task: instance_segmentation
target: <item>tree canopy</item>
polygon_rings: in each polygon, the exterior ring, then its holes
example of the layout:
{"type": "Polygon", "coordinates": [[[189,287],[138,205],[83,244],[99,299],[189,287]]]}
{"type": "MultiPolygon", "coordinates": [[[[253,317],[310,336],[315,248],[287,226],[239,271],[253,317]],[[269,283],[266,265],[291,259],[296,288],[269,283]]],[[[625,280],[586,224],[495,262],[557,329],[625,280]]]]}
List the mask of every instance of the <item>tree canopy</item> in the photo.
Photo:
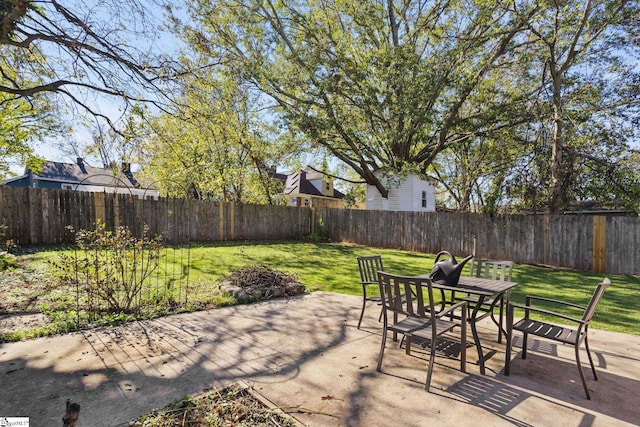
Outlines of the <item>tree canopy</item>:
{"type": "MultiPolygon", "coordinates": [[[[274,190],[268,177],[272,167],[294,153],[317,152],[322,159],[328,154],[340,162],[334,170],[349,170],[386,197],[384,174],[416,173],[437,180],[447,203],[458,210],[559,212],[580,201],[592,200],[639,209],[640,183],[638,176],[638,125],[640,4],[627,0],[568,0],[560,3],[534,0],[431,0],[427,1],[267,0],[184,0],[184,11],[175,3],[165,5],[174,35],[182,39],[183,54],[170,56],[157,33],[157,25],[147,4],[134,0],[119,2],[73,0],[69,3],[0,0],[0,116],[7,119],[0,127],[0,152],[26,153],[24,141],[38,133],[25,125],[35,122],[45,124],[59,94],[96,117],[107,120],[115,133],[124,133],[95,106],[97,97],[113,97],[127,108],[132,102],[149,101],[160,107],[144,126],[132,126],[122,144],[137,140],[147,171],[159,179],[177,179],[198,197],[226,200],[268,202],[274,190]]],[[[112,158],[105,151],[104,131],[94,144],[103,160],[112,158]]]]}
{"type": "MultiPolygon", "coordinates": [[[[215,2],[188,0],[189,22],[177,27],[192,47],[232,70],[272,100],[276,110],[291,128],[302,133],[314,146],[325,149],[386,196],[387,190],[373,172],[383,168],[396,174],[411,171],[433,176],[448,188],[462,210],[500,194],[504,203],[513,204],[534,192],[541,205],[557,212],[573,197],[589,197],[579,179],[594,168],[623,163],[629,156],[605,157],[602,134],[620,135],[620,126],[607,126],[606,115],[623,110],[634,114],[632,97],[615,99],[606,78],[625,85],[634,80],[633,69],[619,61],[603,61],[604,52],[611,60],[626,45],[625,55],[637,55],[637,40],[630,38],[637,31],[638,4],[632,1],[573,1],[559,5],[551,2],[470,0],[414,2],[356,2],[336,0],[223,0],[215,2]],[[603,75],[591,91],[585,87],[591,63],[599,63],[603,75]],[[460,169],[445,161],[458,159],[470,174],[460,181],[460,169]],[[590,121],[603,132],[587,136],[585,124],[590,121]],[[523,177],[534,178],[528,187],[517,184],[523,177]],[[493,196],[471,199],[474,192],[487,196],[494,191],[493,196]],[[497,164],[501,170],[491,172],[497,164]]],[[[628,153],[628,136],[615,144],[619,153],[628,153]]],[[[619,188],[618,195],[631,190],[628,185],[619,188]]]]}
{"type": "Polygon", "coordinates": [[[0,92],[15,98],[29,98],[42,93],[56,93],[64,95],[88,111],[101,115],[93,107],[88,94],[102,94],[126,101],[138,100],[145,95],[156,97],[162,93],[159,85],[163,74],[169,73],[171,61],[156,52],[157,27],[153,25],[153,18],[149,16],[146,4],[133,0],[118,2],[76,0],[60,3],[56,0],[33,1],[25,0],[0,0],[0,44],[7,59],[0,64],[0,92]]]}
{"type": "MultiPolygon", "coordinates": [[[[22,163],[29,162],[30,167],[37,169],[38,162],[33,156],[33,148],[30,142],[40,138],[51,136],[63,130],[63,125],[59,118],[57,106],[53,103],[49,97],[44,96],[33,99],[17,98],[9,94],[0,92],[0,176],[5,175],[9,170],[8,161],[12,160],[22,163]]],[[[0,45],[0,69],[6,74],[11,73],[13,69],[9,66],[10,56],[4,54],[8,51],[0,45]]],[[[15,77],[15,71],[10,75],[15,77]]]]}
{"type": "Polygon", "coordinates": [[[74,117],[78,123],[78,114],[87,114],[105,122],[117,131],[113,111],[106,112],[100,105],[113,109],[118,114],[125,114],[130,105],[147,100],[162,108],[171,102],[166,79],[175,73],[175,61],[167,54],[166,49],[159,49],[158,22],[149,9],[150,3],[130,0],[115,3],[101,0],[73,0],[62,2],[55,0],[32,1],[28,0],[0,0],[0,129],[0,162],[3,172],[7,167],[7,161],[17,154],[22,160],[33,154],[33,145],[46,136],[55,136],[49,131],[62,127],[62,117],[74,117]]]}
{"type": "Polygon", "coordinates": [[[259,118],[261,102],[256,93],[248,90],[247,85],[233,76],[226,76],[207,67],[198,67],[196,59],[183,58],[193,72],[180,79],[181,95],[177,100],[178,107],[172,114],[162,114],[148,120],[145,127],[149,135],[141,144],[144,161],[144,171],[163,193],[175,196],[189,195],[198,199],[253,203],[272,203],[272,196],[280,190],[274,176],[273,166],[284,161],[297,148],[280,141],[281,136],[278,128],[259,118]]]}
{"type": "Polygon", "coordinates": [[[516,119],[492,107],[499,103],[517,104],[524,98],[509,93],[513,88],[506,82],[489,100],[481,89],[509,64],[506,54],[527,20],[509,9],[510,2],[410,2],[282,1],[231,1],[210,3],[193,1],[191,11],[198,24],[186,29],[197,48],[218,56],[240,72],[257,87],[273,98],[288,123],[305,134],[313,143],[323,147],[352,168],[369,184],[374,185],[386,196],[387,190],[372,172],[387,167],[396,170],[412,168],[425,172],[438,153],[473,134],[490,132],[498,120],[510,121],[516,119]]]}

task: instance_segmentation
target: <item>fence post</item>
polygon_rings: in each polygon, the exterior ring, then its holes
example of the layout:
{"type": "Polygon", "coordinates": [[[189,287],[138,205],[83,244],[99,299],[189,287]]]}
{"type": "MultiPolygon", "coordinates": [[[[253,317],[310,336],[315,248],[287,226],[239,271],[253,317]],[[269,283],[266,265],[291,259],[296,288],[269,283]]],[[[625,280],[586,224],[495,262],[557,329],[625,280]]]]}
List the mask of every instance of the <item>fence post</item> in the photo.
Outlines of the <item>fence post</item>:
{"type": "Polygon", "coordinates": [[[94,194],[94,198],[96,217],[96,226],[99,222],[102,223],[106,223],[106,211],[105,192],[97,192],[94,194]]]}
{"type": "Polygon", "coordinates": [[[113,198],[114,196],[114,231],[117,231],[120,225],[120,213],[119,202],[119,198],[117,193],[114,193],[113,198]]]}
{"type": "Polygon", "coordinates": [[[42,219],[43,217],[41,200],[42,198],[42,193],[32,188],[28,188],[28,202],[30,207],[29,212],[29,234],[30,244],[39,244],[44,243],[42,238],[43,234],[43,223],[42,219]]]}
{"type": "Polygon", "coordinates": [[[548,265],[550,264],[549,259],[550,258],[549,253],[550,249],[549,234],[549,227],[550,215],[546,213],[543,218],[543,264],[548,265]]]}
{"type": "Polygon", "coordinates": [[[218,221],[218,232],[220,241],[224,241],[225,240],[224,235],[224,202],[220,201],[218,203],[218,214],[219,212],[218,221]]]}
{"type": "Polygon", "coordinates": [[[593,272],[600,273],[606,272],[606,216],[593,216],[593,272]]]}
{"type": "Polygon", "coordinates": [[[230,240],[234,241],[235,237],[235,203],[230,201],[229,206],[229,224],[230,240]]]}

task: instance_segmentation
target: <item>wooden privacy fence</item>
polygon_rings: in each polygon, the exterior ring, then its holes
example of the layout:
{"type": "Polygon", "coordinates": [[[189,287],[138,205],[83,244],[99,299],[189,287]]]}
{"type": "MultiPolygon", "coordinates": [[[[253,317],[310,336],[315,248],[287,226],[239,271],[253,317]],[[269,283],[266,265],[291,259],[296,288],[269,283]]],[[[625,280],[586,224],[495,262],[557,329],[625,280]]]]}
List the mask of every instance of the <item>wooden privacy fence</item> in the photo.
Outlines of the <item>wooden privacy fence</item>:
{"type": "Polygon", "coordinates": [[[294,239],[309,235],[311,218],[308,210],[289,207],[206,202],[197,200],[181,199],[142,200],[130,195],[103,193],[77,192],[65,190],[22,188],[0,186],[0,235],[22,245],[73,243],[74,237],[68,226],[74,229],[92,229],[98,221],[104,223],[108,230],[114,230],[121,226],[127,226],[135,236],[143,234],[143,226],[148,226],[150,235],[162,235],[165,242],[172,243],[222,241],[227,240],[294,239]]]}
{"type": "Polygon", "coordinates": [[[587,215],[512,215],[492,217],[485,215],[467,213],[401,212],[327,209],[315,209],[315,224],[321,223],[332,240],[376,247],[395,248],[435,254],[441,250],[447,250],[458,256],[473,254],[479,257],[512,260],[518,263],[539,264],[612,274],[640,274],[640,218],[625,216],[610,217],[587,215]]]}
{"type": "Polygon", "coordinates": [[[299,208],[283,206],[229,204],[180,199],[140,200],[129,195],[120,195],[0,186],[0,235],[23,245],[73,243],[73,235],[66,227],[70,225],[75,229],[92,229],[97,221],[104,222],[109,230],[125,225],[136,235],[140,235],[146,223],[152,235],[160,234],[169,243],[239,240],[280,240],[304,238],[321,226],[332,241],[352,243],[374,247],[395,248],[428,253],[446,250],[461,256],[472,254],[481,257],[512,260],[518,263],[540,264],[613,274],[640,274],[640,217],[609,217],[585,215],[514,215],[493,217],[467,213],[440,213],[372,211],[325,208],[299,208]]]}

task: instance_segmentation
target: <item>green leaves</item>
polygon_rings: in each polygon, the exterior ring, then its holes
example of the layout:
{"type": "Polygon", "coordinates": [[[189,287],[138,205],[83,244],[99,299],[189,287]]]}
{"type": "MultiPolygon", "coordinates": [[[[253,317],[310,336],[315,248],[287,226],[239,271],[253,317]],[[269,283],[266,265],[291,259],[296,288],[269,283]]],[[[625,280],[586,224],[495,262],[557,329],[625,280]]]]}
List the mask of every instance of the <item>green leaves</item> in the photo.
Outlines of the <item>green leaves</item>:
{"type": "MultiPolygon", "coordinates": [[[[0,178],[9,172],[9,163],[14,162],[27,163],[27,166],[33,166],[37,171],[41,160],[34,156],[34,152],[31,143],[47,135],[52,135],[61,129],[59,118],[55,116],[53,107],[45,97],[31,102],[0,92],[0,178]]],[[[4,59],[0,58],[0,68],[4,59]]]]}
{"type": "MultiPolygon", "coordinates": [[[[478,110],[462,108],[474,99],[474,92],[486,79],[490,70],[501,65],[498,59],[508,52],[504,46],[517,30],[508,17],[507,4],[472,2],[389,3],[328,1],[298,2],[293,1],[251,2],[222,1],[202,12],[200,3],[192,2],[190,10],[198,25],[183,27],[189,40],[198,40],[194,46],[199,52],[210,54],[217,48],[224,52],[221,56],[261,91],[276,101],[278,110],[289,126],[300,130],[315,144],[326,149],[350,166],[371,184],[375,184],[372,171],[382,167],[400,167],[405,163],[418,165],[424,172],[436,155],[472,129],[458,129],[458,124],[469,113],[478,114],[478,110]],[[194,37],[205,32],[206,37],[194,37]]],[[[465,126],[481,125],[482,121],[473,121],[465,126]]]]}
{"type": "Polygon", "coordinates": [[[227,75],[219,70],[201,66],[198,58],[185,58],[190,68],[198,71],[184,78],[181,84],[182,94],[178,100],[180,107],[177,114],[163,114],[150,120],[151,137],[143,143],[145,172],[167,195],[184,197],[185,194],[201,199],[251,203],[270,203],[272,195],[279,191],[272,176],[271,166],[284,162],[292,149],[275,125],[260,118],[264,103],[260,96],[245,83],[232,75],[227,75]]]}

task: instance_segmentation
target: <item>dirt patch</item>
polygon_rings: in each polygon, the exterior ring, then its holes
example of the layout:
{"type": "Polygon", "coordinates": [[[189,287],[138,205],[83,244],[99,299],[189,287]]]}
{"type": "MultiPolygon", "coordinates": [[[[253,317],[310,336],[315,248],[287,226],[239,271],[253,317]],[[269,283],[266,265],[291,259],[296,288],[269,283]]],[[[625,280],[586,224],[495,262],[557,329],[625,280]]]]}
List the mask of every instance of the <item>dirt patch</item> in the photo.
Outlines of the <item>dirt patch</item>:
{"type": "MultiPolygon", "coordinates": [[[[51,324],[51,317],[42,313],[42,307],[47,307],[51,310],[75,309],[72,299],[76,289],[59,285],[47,274],[45,268],[27,268],[19,267],[11,270],[3,271],[0,275],[0,334],[15,333],[29,331],[51,324]]],[[[219,289],[234,296],[239,304],[293,296],[306,292],[306,288],[292,275],[263,266],[241,268],[220,280],[219,289]]]]}
{"type": "Polygon", "coordinates": [[[49,324],[51,320],[49,316],[41,313],[41,306],[50,304],[54,297],[55,287],[51,278],[46,272],[46,267],[39,265],[34,268],[26,268],[22,266],[0,272],[0,333],[14,332],[35,329],[49,324]]]}
{"type": "Polygon", "coordinates": [[[50,323],[50,316],[40,313],[21,313],[17,314],[13,313],[14,314],[0,314],[0,333],[5,333],[35,329],[46,325],[50,323]]]}

